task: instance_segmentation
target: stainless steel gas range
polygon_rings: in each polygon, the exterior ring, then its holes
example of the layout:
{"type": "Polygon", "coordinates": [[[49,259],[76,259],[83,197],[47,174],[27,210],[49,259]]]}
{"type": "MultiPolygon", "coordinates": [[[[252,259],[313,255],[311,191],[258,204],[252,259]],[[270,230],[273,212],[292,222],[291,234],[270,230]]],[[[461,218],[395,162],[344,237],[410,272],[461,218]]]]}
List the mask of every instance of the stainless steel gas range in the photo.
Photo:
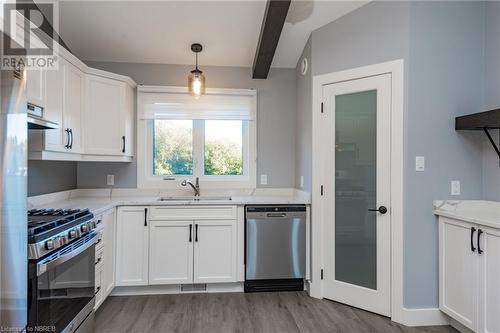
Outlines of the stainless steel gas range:
{"type": "Polygon", "coordinates": [[[59,209],[40,209],[28,211],[28,327],[34,331],[45,330],[53,332],[68,332],[89,333],[93,332],[94,315],[93,310],[95,299],[95,243],[98,238],[93,214],[87,209],[82,210],[78,209],[67,210],[59,209]]]}

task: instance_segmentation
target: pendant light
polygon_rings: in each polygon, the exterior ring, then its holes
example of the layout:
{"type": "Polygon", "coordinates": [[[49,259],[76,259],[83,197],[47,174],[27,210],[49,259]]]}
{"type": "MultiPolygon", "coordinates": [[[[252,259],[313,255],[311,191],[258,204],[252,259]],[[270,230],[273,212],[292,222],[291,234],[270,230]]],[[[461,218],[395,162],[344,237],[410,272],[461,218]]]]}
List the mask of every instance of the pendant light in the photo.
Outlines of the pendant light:
{"type": "Polygon", "coordinates": [[[191,45],[191,49],[196,55],[196,65],[195,69],[191,71],[188,77],[188,88],[189,94],[197,98],[204,94],[205,94],[205,77],[202,72],[198,67],[198,53],[202,51],[202,45],[197,43],[191,45]]]}

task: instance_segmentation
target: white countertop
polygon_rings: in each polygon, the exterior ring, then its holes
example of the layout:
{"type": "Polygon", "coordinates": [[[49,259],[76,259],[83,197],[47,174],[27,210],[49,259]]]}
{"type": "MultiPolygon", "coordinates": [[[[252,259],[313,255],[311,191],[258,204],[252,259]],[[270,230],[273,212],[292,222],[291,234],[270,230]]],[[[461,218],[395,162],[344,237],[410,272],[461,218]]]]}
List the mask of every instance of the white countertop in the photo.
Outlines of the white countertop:
{"type": "Polygon", "coordinates": [[[478,224],[495,228],[500,228],[500,202],[479,200],[435,200],[433,204],[434,208],[434,213],[437,215],[478,224]]]}
{"type": "Polygon", "coordinates": [[[165,193],[156,193],[153,195],[144,191],[139,190],[135,191],[131,190],[115,192],[108,190],[73,190],[68,191],[28,198],[29,208],[88,208],[96,215],[118,206],[132,206],[136,205],[143,206],[196,206],[219,205],[236,205],[259,204],[310,204],[310,199],[307,193],[290,190],[284,191],[261,191],[260,193],[251,195],[230,195],[232,200],[203,200],[203,195],[201,200],[193,201],[158,201],[159,197],[173,195],[165,195],[165,193]]]}

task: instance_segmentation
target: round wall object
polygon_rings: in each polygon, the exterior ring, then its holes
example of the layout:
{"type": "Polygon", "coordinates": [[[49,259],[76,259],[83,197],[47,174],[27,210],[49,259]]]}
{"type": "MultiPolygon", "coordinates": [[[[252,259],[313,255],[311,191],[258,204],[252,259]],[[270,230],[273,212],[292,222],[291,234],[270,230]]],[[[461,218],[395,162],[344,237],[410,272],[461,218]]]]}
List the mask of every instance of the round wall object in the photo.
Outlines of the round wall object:
{"type": "Polygon", "coordinates": [[[301,75],[305,75],[307,73],[308,67],[308,62],[307,58],[304,57],[301,62],[301,66],[300,69],[301,75]]]}

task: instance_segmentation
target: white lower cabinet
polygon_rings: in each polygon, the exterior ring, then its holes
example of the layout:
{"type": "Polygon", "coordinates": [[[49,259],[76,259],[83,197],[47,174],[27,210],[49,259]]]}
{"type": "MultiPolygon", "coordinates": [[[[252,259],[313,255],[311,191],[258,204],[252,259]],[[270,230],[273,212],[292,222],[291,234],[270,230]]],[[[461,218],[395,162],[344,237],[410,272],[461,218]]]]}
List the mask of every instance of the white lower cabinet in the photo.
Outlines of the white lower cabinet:
{"type": "Polygon", "coordinates": [[[192,233],[193,225],[193,221],[151,221],[150,230],[149,281],[149,285],[187,283],[192,282],[193,274],[193,237],[192,233]]]}
{"type": "Polygon", "coordinates": [[[103,215],[104,232],[103,237],[104,244],[105,244],[103,256],[104,265],[103,268],[104,272],[103,276],[102,287],[105,297],[109,295],[113,289],[115,285],[115,237],[116,233],[115,231],[116,227],[115,210],[113,209],[103,215]]]}
{"type": "Polygon", "coordinates": [[[194,266],[194,270],[193,283],[236,282],[237,251],[236,244],[236,220],[207,220],[205,221],[195,221],[194,266]]]}
{"type": "Polygon", "coordinates": [[[442,311],[467,328],[475,332],[486,333],[500,333],[500,230],[444,217],[439,217],[439,285],[440,289],[439,304],[442,311]]]}
{"type": "Polygon", "coordinates": [[[496,229],[480,227],[483,232],[481,247],[485,250],[481,257],[480,263],[479,282],[480,289],[479,302],[479,327],[481,333],[500,333],[500,230],[496,229]]]}
{"type": "Polygon", "coordinates": [[[237,227],[236,206],[206,207],[143,207],[132,206],[118,208],[117,218],[116,257],[116,286],[168,285],[173,284],[237,282],[238,273],[237,265],[238,253],[237,242],[238,238],[237,227]]]}
{"type": "Polygon", "coordinates": [[[119,207],[117,214],[116,255],[116,286],[135,286],[148,285],[149,259],[149,234],[148,207],[140,206],[131,206],[129,207],[119,207]]]}

